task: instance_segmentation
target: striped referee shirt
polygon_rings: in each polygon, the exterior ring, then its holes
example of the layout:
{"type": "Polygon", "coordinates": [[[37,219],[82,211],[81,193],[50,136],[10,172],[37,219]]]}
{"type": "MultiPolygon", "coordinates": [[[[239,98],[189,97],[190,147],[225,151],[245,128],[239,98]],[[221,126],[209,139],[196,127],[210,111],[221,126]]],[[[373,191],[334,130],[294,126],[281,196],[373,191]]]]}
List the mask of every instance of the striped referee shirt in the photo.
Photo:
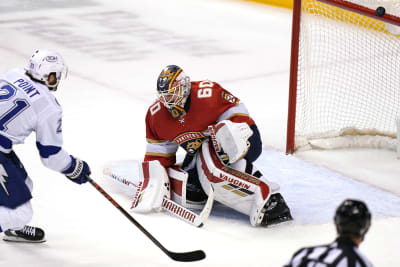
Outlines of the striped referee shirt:
{"type": "Polygon", "coordinates": [[[284,267],[373,267],[372,263],[364,256],[362,255],[357,246],[353,241],[345,237],[338,237],[334,242],[329,244],[320,246],[303,248],[297,251],[290,260],[284,267]]]}

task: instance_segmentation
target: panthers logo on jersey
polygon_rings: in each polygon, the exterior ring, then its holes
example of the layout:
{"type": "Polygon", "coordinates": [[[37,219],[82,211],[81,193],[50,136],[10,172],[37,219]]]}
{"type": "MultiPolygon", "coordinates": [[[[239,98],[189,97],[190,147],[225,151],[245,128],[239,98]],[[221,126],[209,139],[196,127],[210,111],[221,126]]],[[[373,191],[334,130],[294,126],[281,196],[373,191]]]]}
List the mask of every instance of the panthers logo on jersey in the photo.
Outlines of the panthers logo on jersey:
{"type": "Polygon", "coordinates": [[[190,153],[195,153],[202,144],[203,143],[203,139],[197,139],[193,141],[187,143],[186,148],[186,150],[190,153]]]}
{"type": "Polygon", "coordinates": [[[183,148],[189,153],[194,154],[201,146],[205,138],[204,134],[200,132],[186,132],[179,135],[172,140],[183,148]]]}

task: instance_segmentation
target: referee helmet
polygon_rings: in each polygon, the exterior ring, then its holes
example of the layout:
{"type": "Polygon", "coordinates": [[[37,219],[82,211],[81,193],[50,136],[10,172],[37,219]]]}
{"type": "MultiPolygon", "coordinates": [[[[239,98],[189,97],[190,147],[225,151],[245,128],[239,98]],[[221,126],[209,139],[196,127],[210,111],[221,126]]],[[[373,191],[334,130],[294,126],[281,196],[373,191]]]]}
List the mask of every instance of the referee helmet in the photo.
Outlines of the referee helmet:
{"type": "Polygon", "coordinates": [[[334,219],[337,231],[339,235],[353,234],[362,238],[362,240],[369,229],[371,222],[371,214],[367,206],[364,202],[357,200],[352,199],[348,199],[343,201],[341,205],[337,208],[334,219]]]}

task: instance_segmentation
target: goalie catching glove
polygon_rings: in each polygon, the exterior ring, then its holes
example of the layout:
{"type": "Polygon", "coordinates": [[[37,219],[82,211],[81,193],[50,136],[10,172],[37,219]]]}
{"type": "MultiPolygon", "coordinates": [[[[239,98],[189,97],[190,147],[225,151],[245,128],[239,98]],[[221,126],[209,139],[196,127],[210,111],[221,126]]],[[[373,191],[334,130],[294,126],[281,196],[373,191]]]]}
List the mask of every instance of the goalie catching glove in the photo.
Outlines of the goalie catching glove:
{"type": "Polygon", "coordinates": [[[71,165],[65,170],[62,173],[69,179],[74,182],[78,184],[86,183],[87,182],[87,178],[91,173],[91,171],[88,165],[85,161],[78,159],[80,158],[75,158],[72,156],[70,156],[72,161],[71,160],[71,165]]]}
{"type": "Polygon", "coordinates": [[[247,123],[235,123],[229,120],[224,120],[216,124],[208,126],[210,134],[211,140],[216,151],[219,152],[222,150],[226,153],[229,158],[229,163],[234,163],[244,157],[248,151],[250,144],[247,140],[252,136],[253,132],[250,128],[247,123]]]}

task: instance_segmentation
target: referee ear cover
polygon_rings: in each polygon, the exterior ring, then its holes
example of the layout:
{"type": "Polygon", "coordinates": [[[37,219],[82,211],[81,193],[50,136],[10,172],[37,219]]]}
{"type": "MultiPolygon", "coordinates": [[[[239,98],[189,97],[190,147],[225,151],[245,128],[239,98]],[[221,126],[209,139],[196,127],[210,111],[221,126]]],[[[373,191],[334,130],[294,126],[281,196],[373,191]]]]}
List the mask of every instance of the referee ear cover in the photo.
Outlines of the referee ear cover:
{"type": "Polygon", "coordinates": [[[371,214],[367,206],[364,202],[357,200],[352,199],[348,199],[343,201],[336,211],[334,220],[338,234],[353,234],[359,236],[363,238],[369,229],[371,222],[371,214]]]}

